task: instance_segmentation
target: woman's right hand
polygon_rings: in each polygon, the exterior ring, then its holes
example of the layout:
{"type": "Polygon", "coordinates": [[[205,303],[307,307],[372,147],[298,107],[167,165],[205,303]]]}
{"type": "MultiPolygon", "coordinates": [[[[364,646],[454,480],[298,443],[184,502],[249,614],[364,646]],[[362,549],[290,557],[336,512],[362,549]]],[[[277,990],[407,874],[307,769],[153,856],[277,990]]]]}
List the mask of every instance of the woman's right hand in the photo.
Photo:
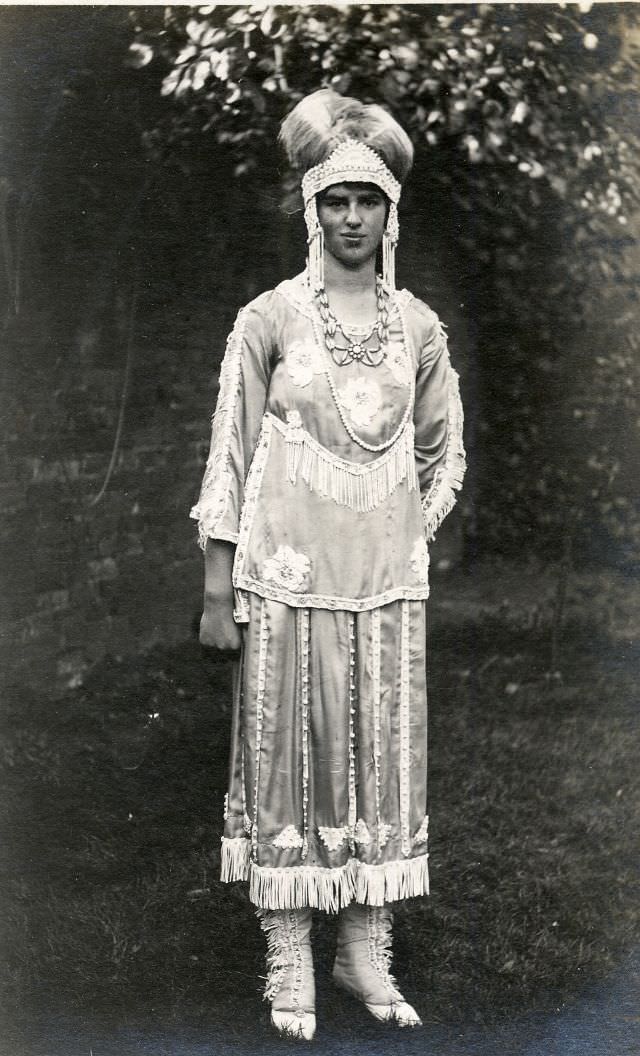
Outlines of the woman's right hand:
{"type": "Polygon", "coordinates": [[[240,630],[233,617],[234,605],[234,593],[232,583],[232,570],[235,552],[235,545],[223,540],[208,539],[205,551],[205,576],[204,609],[200,624],[200,642],[205,647],[234,652],[240,650],[241,638],[240,630]]]}
{"type": "Polygon", "coordinates": [[[200,622],[199,640],[203,646],[224,651],[235,652],[240,649],[241,641],[241,635],[240,630],[233,617],[233,594],[228,598],[209,598],[205,596],[204,610],[200,622]]]}

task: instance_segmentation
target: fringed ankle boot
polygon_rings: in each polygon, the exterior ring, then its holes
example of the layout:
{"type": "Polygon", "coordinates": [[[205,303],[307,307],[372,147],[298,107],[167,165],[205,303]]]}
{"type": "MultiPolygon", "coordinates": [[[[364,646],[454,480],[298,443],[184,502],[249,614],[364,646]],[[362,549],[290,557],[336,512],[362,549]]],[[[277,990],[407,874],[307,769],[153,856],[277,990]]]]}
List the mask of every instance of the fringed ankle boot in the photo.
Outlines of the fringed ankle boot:
{"type": "Polygon", "coordinates": [[[271,1021],[281,1035],[290,1036],[311,1040],[315,1033],[316,1022],[315,1011],[315,988],[310,937],[312,914],[310,909],[265,910],[259,908],[257,914],[267,942],[267,975],[264,997],[271,1002],[271,1021]]]}
{"type": "Polygon", "coordinates": [[[364,1003],[368,1010],[380,1021],[392,1021],[401,1026],[421,1026],[420,1018],[414,1009],[406,1002],[390,972],[391,948],[392,911],[387,907],[374,907],[353,903],[340,912],[338,927],[337,952],[333,972],[334,982],[364,1003]]]}

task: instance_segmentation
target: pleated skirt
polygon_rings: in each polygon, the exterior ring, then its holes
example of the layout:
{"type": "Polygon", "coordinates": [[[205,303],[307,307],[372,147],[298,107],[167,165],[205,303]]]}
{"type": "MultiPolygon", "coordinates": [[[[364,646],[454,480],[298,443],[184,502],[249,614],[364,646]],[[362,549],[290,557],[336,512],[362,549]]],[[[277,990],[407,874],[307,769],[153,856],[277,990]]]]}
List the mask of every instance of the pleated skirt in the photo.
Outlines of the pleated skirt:
{"type": "Polygon", "coordinates": [[[427,812],[427,725],[425,601],[401,600],[360,613],[294,607],[251,594],[240,658],[234,669],[233,706],[229,787],[226,798],[220,874],[224,881],[249,880],[251,902],[272,909],[312,906],[333,912],[352,901],[375,905],[428,893],[427,812]]]}

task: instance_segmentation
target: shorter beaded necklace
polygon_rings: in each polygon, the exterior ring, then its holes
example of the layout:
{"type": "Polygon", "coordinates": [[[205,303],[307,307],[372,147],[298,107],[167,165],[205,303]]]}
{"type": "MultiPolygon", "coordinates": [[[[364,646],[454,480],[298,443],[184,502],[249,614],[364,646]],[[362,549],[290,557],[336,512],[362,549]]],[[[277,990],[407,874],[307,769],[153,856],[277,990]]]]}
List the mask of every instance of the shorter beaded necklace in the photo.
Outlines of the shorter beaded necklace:
{"type": "Polygon", "coordinates": [[[323,286],[318,292],[319,309],[322,322],[325,345],[334,363],[340,367],[355,361],[363,366],[376,367],[382,364],[387,354],[389,323],[388,296],[381,280],[376,276],[377,317],[370,331],[354,339],[350,338],[343,325],[339,322],[329,306],[327,295],[323,286]],[[339,334],[346,344],[340,343],[336,340],[339,334]]]}

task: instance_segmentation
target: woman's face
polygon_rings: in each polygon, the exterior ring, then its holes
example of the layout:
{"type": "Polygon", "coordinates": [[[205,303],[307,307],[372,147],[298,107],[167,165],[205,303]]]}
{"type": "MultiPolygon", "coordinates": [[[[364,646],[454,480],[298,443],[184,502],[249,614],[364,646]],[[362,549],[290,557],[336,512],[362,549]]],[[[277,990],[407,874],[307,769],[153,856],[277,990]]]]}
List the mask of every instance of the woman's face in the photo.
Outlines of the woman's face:
{"type": "Polygon", "coordinates": [[[330,186],[318,195],[317,206],[319,221],[323,231],[325,251],[329,253],[338,261],[348,267],[359,267],[375,257],[385,229],[388,209],[387,199],[383,192],[372,183],[343,183],[330,186]]]}

